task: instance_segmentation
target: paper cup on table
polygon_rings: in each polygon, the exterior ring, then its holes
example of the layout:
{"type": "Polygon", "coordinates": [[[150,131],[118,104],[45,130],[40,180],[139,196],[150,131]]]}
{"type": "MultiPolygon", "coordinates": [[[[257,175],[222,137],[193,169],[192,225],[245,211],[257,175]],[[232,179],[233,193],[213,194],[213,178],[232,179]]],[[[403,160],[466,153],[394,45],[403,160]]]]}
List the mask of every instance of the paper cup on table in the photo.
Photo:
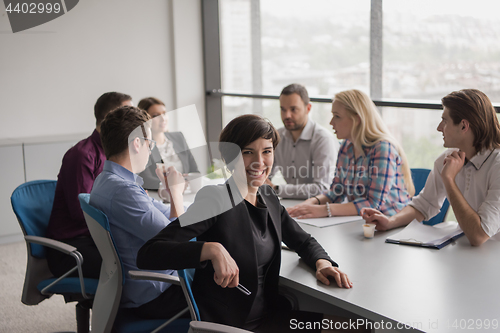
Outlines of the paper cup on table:
{"type": "Polygon", "coordinates": [[[374,237],[375,227],[376,225],[372,223],[368,224],[363,224],[363,229],[365,238],[372,238],[374,237]]]}
{"type": "Polygon", "coordinates": [[[165,185],[161,182],[160,182],[158,191],[158,195],[163,202],[166,203],[170,202],[170,196],[166,189],[165,185]]]}
{"type": "Polygon", "coordinates": [[[201,174],[202,173],[188,173],[186,176],[187,181],[188,179],[190,190],[191,188],[191,193],[197,193],[203,186],[203,178],[201,174]]]}

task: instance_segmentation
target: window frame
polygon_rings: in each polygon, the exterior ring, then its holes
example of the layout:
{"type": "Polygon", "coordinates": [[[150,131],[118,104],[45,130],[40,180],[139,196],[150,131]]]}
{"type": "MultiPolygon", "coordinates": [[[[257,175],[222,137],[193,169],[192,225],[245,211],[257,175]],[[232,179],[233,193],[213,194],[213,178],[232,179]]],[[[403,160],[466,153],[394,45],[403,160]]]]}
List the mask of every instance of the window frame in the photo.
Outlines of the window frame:
{"type": "MultiPolygon", "coordinates": [[[[206,133],[209,141],[216,142],[223,127],[222,100],[223,96],[241,97],[255,99],[279,99],[279,95],[272,95],[236,93],[222,91],[221,80],[221,56],[220,45],[219,0],[202,0],[203,48],[205,87],[206,121],[206,133]]],[[[443,110],[441,103],[435,101],[399,100],[382,98],[383,48],[383,31],[382,0],[371,0],[370,17],[370,95],[376,106],[382,107],[408,108],[438,110],[443,110]]],[[[311,102],[331,103],[331,98],[310,97],[311,102]]],[[[252,5],[252,15],[255,16],[255,12],[259,7],[259,0],[249,0],[257,3],[252,5]]],[[[500,114],[500,105],[494,104],[496,112],[500,114]]],[[[262,66],[254,66],[253,71],[259,71],[262,66]]],[[[257,59],[261,59],[258,54],[257,59]]]]}

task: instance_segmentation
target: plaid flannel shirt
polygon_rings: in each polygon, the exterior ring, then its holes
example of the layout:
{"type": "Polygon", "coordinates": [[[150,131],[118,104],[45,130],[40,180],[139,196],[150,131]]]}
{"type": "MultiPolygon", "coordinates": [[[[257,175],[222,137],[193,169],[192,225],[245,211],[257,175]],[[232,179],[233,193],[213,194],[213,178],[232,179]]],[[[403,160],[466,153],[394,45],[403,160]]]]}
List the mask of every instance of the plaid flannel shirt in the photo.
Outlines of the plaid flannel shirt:
{"type": "Polygon", "coordinates": [[[411,198],[404,183],[403,175],[401,166],[402,160],[395,146],[387,141],[381,141],[370,147],[363,147],[364,156],[360,156],[356,159],[354,152],[354,145],[348,140],[344,140],[339,151],[334,178],[329,191],[324,193],[332,203],[342,203],[346,199],[354,204],[359,214],[362,208],[367,207],[375,208],[385,214],[391,216],[397,213],[409,203],[411,198]]]}

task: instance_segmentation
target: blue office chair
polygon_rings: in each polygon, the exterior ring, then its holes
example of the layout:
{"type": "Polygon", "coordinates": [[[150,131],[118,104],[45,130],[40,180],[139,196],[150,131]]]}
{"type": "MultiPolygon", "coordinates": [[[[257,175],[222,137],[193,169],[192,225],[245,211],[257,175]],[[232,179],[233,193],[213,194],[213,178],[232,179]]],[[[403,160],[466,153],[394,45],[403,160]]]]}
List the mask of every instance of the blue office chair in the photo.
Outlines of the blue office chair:
{"type": "MultiPolygon", "coordinates": [[[[103,333],[109,333],[113,330],[119,333],[160,332],[188,332],[190,319],[176,319],[189,310],[187,308],[169,320],[145,320],[124,309],[119,308],[123,285],[125,281],[125,273],[110,230],[109,222],[106,215],[89,204],[90,194],[80,194],[79,199],[89,229],[103,260],[99,281],[93,307],[92,324],[92,332],[103,333]]],[[[140,276],[153,280],[159,280],[175,284],[180,284],[176,277],[164,274],[148,272],[139,272],[140,276]]]]}
{"type": "MultiPolygon", "coordinates": [[[[414,183],[415,189],[415,196],[419,194],[424,187],[430,171],[429,169],[415,168],[416,169],[411,169],[412,177],[414,183]]],[[[446,198],[440,210],[440,213],[435,216],[429,220],[422,223],[429,225],[434,225],[443,222],[446,216],[446,214],[449,208],[449,202],[446,198]]]]}
{"type": "Polygon", "coordinates": [[[129,271],[129,274],[132,279],[140,279],[161,281],[178,284],[180,283],[187,301],[192,321],[189,322],[189,329],[188,333],[251,333],[249,331],[225,325],[202,321],[200,319],[200,315],[191,289],[191,285],[194,275],[194,269],[187,269],[183,270],[178,270],[178,277],[157,273],[153,273],[145,271],[129,271]]]}
{"type": "Polygon", "coordinates": [[[195,269],[186,269],[182,270],[177,271],[181,286],[183,290],[186,297],[186,301],[187,301],[191,316],[192,319],[196,321],[200,321],[201,319],[199,311],[195,301],[193,293],[191,288],[192,282],[194,277],[195,269]]]}
{"type": "Polygon", "coordinates": [[[27,247],[27,254],[28,258],[25,278],[21,301],[27,305],[35,305],[55,294],[63,295],[66,302],[76,301],[76,316],[78,333],[89,331],[89,303],[96,291],[98,279],[83,278],[82,270],[83,258],[76,248],[64,243],[44,237],[49,220],[55,195],[56,181],[50,180],[37,180],[25,183],[16,188],[11,195],[11,204],[23,232],[27,247]],[[75,258],[75,267],[59,278],[54,278],[48,267],[45,250],[46,246],[59,250],[75,258]],[[77,270],[80,277],[66,277],[77,270]]]}

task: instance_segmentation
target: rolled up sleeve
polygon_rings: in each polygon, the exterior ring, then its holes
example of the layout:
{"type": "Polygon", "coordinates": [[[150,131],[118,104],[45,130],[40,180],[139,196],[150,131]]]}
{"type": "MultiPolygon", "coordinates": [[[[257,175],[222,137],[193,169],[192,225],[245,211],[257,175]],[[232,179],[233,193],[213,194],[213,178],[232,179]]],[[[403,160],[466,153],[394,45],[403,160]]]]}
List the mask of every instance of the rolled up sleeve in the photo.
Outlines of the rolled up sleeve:
{"type": "Polygon", "coordinates": [[[480,218],[482,227],[485,233],[490,237],[494,236],[496,234],[500,231],[500,206],[499,208],[500,200],[500,175],[497,175],[491,182],[487,193],[485,201],[481,204],[478,210],[478,214],[480,218]]]}

